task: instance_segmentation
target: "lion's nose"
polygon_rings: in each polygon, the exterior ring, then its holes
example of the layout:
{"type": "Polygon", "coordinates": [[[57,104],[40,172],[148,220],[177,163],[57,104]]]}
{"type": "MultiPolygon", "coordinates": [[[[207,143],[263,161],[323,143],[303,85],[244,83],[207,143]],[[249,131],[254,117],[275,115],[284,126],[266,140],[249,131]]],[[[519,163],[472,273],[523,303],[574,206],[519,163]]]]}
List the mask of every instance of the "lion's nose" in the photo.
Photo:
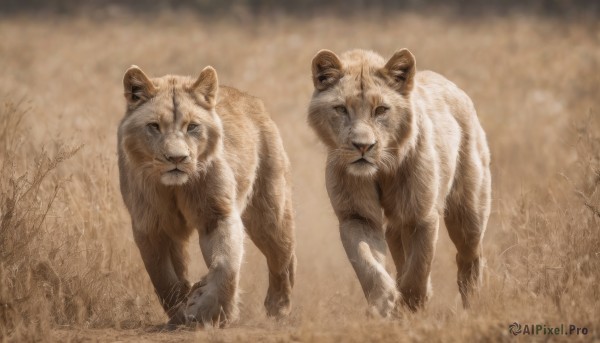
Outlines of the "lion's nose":
{"type": "Polygon", "coordinates": [[[170,155],[165,155],[166,159],[170,162],[176,164],[184,162],[190,156],[186,155],[176,155],[168,156],[170,155]]]}
{"type": "Polygon", "coordinates": [[[353,140],[352,144],[353,146],[363,154],[364,154],[372,149],[376,144],[376,142],[370,143],[358,142],[354,142],[353,140]]]}

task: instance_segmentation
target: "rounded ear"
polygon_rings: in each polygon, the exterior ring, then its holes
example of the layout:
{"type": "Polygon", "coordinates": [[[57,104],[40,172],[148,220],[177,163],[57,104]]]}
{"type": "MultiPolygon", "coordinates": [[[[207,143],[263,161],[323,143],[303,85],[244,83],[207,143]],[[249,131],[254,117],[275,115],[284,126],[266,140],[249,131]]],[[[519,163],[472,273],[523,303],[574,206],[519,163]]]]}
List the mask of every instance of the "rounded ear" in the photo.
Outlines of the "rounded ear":
{"type": "Polygon", "coordinates": [[[124,92],[125,97],[130,108],[135,107],[156,95],[157,89],[146,75],[138,66],[132,65],[125,73],[123,80],[124,92]]]}
{"type": "Polygon", "coordinates": [[[314,87],[320,91],[327,89],[336,83],[343,75],[342,68],[342,64],[336,54],[331,51],[323,49],[319,51],[312,60],[312,74],[314,87]]]}
{"type": "Polygon", "coordinates": [[[380,73],[387,81],[390,86],[400,93],[406,95],[412,90],[414,82],[414,77],[416,73],[416,61],[414,55],[407,49],[403,48],[395,53],[380,71],[380,73]]]}
{"type": "Polygon", "coordinates": [[[208,106],[213,107],[216,103],[217,94],[218,88],[218,79],[216,70],[211,66],[206,66],[201,72],[197,80],[192,84],[191,89],[194,93],[198,95],[200,99],[206,102],[208,106]]]}

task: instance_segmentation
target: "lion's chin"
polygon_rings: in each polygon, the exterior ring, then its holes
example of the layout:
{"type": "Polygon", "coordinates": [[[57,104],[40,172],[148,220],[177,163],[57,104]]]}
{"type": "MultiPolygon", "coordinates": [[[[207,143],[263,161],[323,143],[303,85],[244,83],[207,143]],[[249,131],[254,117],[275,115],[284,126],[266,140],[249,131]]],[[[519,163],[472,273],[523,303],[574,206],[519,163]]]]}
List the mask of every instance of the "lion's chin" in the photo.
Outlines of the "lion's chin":
{"type": "Polygon", "coordinates": [[[354,176],[361,177],[374,177],[379,169],[373,163],[365,162],[355,162],[348,165],[347,168],[348,173],[354,176]]]}
{"type": "Polygon", "coordinates": [[[161,182],[165,185],[172,186],[176,186],[185,184],[189,179],[189,178],[188,174],[182,171],[176,170],[172,171],[169,171],[161,175],[161,182]]]}

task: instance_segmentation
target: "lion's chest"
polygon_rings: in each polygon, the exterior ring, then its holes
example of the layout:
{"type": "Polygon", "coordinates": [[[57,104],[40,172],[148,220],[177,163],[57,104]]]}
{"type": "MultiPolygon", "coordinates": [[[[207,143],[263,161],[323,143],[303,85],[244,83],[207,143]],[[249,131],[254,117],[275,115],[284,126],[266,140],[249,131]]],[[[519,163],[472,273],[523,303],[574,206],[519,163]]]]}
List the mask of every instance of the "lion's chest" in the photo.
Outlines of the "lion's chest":
{"type": "Polygon", "coordinates": [[[411,223],[428,214],[435,208],[438,192],[438,185],[439,181],[436,174],[416,174],[414,170],[410,169],[398,170],[395,174],[383,176],[378,181],[379,200],[385,216],[387,220],[396,223],[411,223]]]}
{"type": "Polygon", "coordinates": [[[206,223],[206,216],[208,203],[205,192],[195,190],[182,190],[175,194],[173,207],[182,219],[186,230],[198,229],[204,227],[206,223]]]}
{"type": "Polygon", "coordinates": [[[410,183],[404,178],[399,177],[397,178],[387,178],[378,182],[379,200],[385,216],[387,220],[395,223],[402,222],[410,222],[417,216],[415,206],[415,202],[414,198],[415,194],[415,190],[410,187],[410,183]]]}

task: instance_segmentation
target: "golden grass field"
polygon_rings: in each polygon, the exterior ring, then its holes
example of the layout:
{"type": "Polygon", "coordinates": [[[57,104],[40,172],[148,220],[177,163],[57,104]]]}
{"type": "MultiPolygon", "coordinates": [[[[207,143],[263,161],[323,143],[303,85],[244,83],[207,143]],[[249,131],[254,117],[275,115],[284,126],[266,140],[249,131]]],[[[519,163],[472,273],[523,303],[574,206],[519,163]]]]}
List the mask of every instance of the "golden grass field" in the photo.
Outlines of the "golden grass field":
{"type": "MultiPolygon", "coordinates": [[[[241,13],[211,18],[180,12],[137,16],[116,12],[105,17],[73,16],[34,17],[23,15],[3,17],[0,24],[0,341],[141,341],[278,342],[527,341],[531,339],[562,341],[600,341],[600,53],[600,25],[597,20],[566,20],[520,15],[469,17],[421,13],[400,13],[307,17],[279,15],[252,17],[241,13]],[[325,191],[324,176],[325,149],[306,125],[306,111],[312,91],[309,62],[319,49],[327,48],[339,53],[352,48],[373,49],[388,58],[396,50],[407,46],[416,56],[418,69],[429,69],[442,73],[472,96],[492,151],[493,205],[484,245],[486,263],[482,293],[469,312],[462,309],[456,283],[455,249],[442,226],[432,273],[434,296],[425,310],[393,321],[366,319],[366,301],[340,242],[336,220],[325,191]],[[121,82],[123,73],[133,63],[150,75],[181,74],[196,76],[205,65],[214,65],[223,84],[234,86],[262,98],[279,127],[292,164],[296,218],[298,270],[292,315],[279,323],[267,318],[262,304],[267,288],[266,261],[248,239],[241,283],[241,320],[227,329],[160,331],[158,325],[166,321],[132,238],[129,215],[120,197],[116,156],[116,130],[125,108],[121,82]],[[587,336],[512,336],[507,327],[515,321],[524,324],[575,325],[589,329],[587,336]]],[[[206,270],[195,237],[190,240],[191,279],[196,282],[206,270]]]]}

